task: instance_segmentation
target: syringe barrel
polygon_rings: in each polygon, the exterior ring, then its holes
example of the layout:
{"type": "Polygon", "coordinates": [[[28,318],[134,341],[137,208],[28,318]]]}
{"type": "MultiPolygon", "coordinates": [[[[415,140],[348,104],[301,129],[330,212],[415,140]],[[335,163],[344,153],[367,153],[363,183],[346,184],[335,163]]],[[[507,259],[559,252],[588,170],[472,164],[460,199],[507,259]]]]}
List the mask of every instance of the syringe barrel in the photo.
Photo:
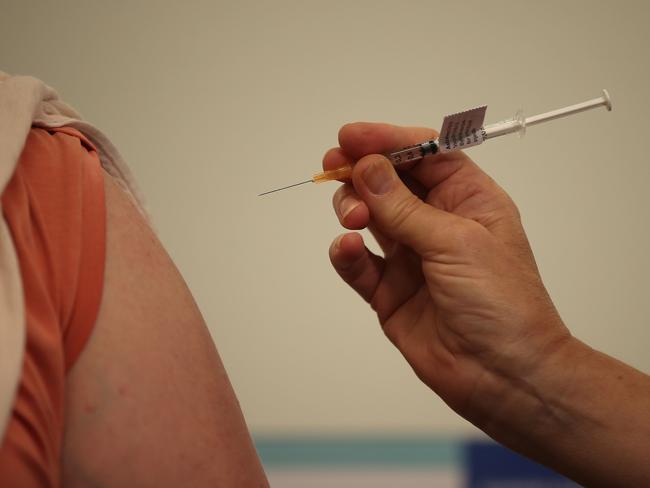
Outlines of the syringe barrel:
{"type": "Polygon", "coordinates": [[[425,142],[403,148],[399,150],[386,155],[386,156],[396,168],[398,168],[408,163],[417,161],[423,159],[425,156],[434,154],[438,152],[438,140],[430,140],[425,142]]]}
{"type": "Polygon", "coordinates": [[[484,139],[488,139],[497,137],[515,132],[521,131],[522,127],[521,120],[513,119],[509,119],[488,125],[484,127],[484,139]]]}

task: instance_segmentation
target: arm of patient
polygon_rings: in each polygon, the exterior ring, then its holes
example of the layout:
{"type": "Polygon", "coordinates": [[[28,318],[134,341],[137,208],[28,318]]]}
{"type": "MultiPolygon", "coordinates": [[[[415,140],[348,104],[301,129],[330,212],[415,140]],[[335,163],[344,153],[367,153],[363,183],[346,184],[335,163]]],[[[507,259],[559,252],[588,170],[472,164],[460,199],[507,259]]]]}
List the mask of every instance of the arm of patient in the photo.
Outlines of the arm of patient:
{"type": "Polygon", "coordinates": [[[144,486],[167,487],[190,486],[268,486],[267,482],[230,382],[202,317],[185,283],[171,260],[147,224],[120,188],[107,175],[105,179],[107,224],[105,283],[100,311],[92,336],[67,378],[66,389],[66,411],[63,453],[63,485],[68,486],[144,486]]]}

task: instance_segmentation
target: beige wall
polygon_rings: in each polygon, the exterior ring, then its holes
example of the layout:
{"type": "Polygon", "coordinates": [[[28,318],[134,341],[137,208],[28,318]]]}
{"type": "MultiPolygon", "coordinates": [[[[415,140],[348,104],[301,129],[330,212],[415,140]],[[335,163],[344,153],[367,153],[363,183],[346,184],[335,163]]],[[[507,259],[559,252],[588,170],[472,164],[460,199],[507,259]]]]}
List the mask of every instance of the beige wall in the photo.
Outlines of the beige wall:
{"type": "Polygon", "coordinates": [[[326,257],[330,240],[340,232],[329,203],[335,184],[299,188],[258,199],[258,192],[300,180],[318,170],[323,151],[336,144],[337,129],[347,121],[368,120],[438,127],[444,114],[488,103],[488,123],[510,116],[521,106],[530,114],[597,96],[603,87],[611,90],[614,112],[600,110],[531,129],[525,139],[503,138],[471,150],[471,155],[512,194],[520,208],[546,284],[570,329],[586,342],[650,372],[648,309],[650,290],[650,225],[648,144],[650,15],[649,2],[512,1],[472,2],[399,1],[259,2],[129,2],[0,0],[0,70],[40,76],[115,140],[141,182],[160,235],[193,290],[224,359],[250,425],[255,432],[475,432],[420,383],[382,335],[371,312],[335,276],[326,257]]]}

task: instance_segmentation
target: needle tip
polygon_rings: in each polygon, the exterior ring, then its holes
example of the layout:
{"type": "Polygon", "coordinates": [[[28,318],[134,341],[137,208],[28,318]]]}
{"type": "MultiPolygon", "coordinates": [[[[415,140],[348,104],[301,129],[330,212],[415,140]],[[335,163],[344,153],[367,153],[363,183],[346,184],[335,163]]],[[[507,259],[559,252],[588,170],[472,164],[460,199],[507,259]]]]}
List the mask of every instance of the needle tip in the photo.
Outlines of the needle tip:
{"type": "Polygon", "coordinates": [[[272,193],[290,188],[312,182],[314,180],[310,179],[298,183],[275,189],[265,192],[258,194],[258,197],[272,193]]]}

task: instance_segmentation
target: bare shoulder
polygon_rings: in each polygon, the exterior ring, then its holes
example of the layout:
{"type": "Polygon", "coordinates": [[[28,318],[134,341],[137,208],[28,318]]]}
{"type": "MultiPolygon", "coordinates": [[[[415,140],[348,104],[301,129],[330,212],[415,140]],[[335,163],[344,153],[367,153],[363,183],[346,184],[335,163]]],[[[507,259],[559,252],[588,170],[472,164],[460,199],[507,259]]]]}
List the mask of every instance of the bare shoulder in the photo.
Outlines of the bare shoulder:
{"type": "Polygon", "coordinates": [[[63,452],[64,486],[171,486],[267,486],[266,480],[248,432],[238,403],[210,335],[187,286],[158,240],[125,193],[107,175],[105,179],[107,229],[105,283],[99,315],[92,336],[67,378],[66,387],[66,419],[63,452]]]}

